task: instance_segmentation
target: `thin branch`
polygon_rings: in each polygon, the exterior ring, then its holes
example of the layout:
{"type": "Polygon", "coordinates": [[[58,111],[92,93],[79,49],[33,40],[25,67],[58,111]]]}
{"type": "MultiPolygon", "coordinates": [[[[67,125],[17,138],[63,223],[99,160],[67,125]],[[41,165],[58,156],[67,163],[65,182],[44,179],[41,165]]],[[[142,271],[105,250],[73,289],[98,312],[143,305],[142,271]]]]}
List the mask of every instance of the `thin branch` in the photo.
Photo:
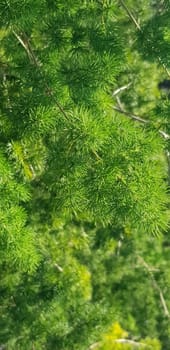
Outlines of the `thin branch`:
{"type": "Polygon", "coordinates": [[[163,137],[164,138],[167,140],[170,139],[170,135],[163,131],[164,130],[159,130],[159,132],[163,137]]]}
{"type": "Polygon", "coordinates": [[[4,93],[6,95],[8,106],[7,106],[10,112],[12,112],[12,107],[9,94],[8,86],[5,72],[3,75],[3,79],[4,93]]]}
{"type": "MultiPolygon", "coordinates": [[[[39,70],[42,65],[39,61],[35,55],[28,39],[25,33],[22,33],[23,38],[22,39],[21,35],[17,34],[15,30],[12,30],[13,33],[16,38],[25,50],[31,63],[35,65],[39,70]]],[[[60,111],[68,121],[69,119],[64,109],[58,101],[55,96],[54,93],[48,85],[47,82],[45,87],[46,89],[46,93],[48,93],[48,95],[52,97],[56,105],[60,111]]],[[[40,70],[40,72],[43,77],[43,74],[40,70]]]]}
{"type": "Polygon", "coordinates": [[[138,30],[141,31],[141,27],[140,26],[135,18],[132,13],[124,2],[123,0],[120,0],[120,3],[127,13],[129,17],[130,17],[132,21],[135,25],[138,30]]]}
{"type": "Polygon", "coordinates": [[[144,123],[149,123],[149,121],[140,117],[140,116],[133,114],[122,109],[118,107],[115,106],[112,108],[120,113],[125,115],[131,119],[132,119],[139,122],[144,123]]]}
{"type": "Polygon", "coordinates": [[[102,159],[94,149],[91,149],[92,152],[99,161],[102,161],[102,159]]]}
{"type": "Polygon", "coordinates": [[[115,96],[126,89],[130,87],[129,86],[133,83],[132,82],[128,83],[128,84],[117,89],[113,92],[112,96],[115,96]]]}
{"type": "Polygon", "coordinates": [[[96,348],[100,345],[100,342],[95,342],[97,343],[93,343],[88,349],[88,350],[92,350],[96,348]]]}
{"type": "MultiPolygon", "coordinates": [[[[134,24],[138,31],[142,32],[142,28],[141,27],[130,10],[125,3],[124,0],[119,0],[121,5],[124,9],[128,15],[131,20],[134,24]]],[[[170,73],[167,67],[166,66],[162,61],[161,57],[159,56],[158,55],[157,59],[160,63],[168,76],[169,77],[170,77],[170,73]]]]}
{"type": "Polygon", "coordinates": [[[54,99],[53,100],[60,111],[68,121],[69,119],[64,109],[58,101],[55,96],[54,93],[46,83],[46,92],[48,92],[49,96],[50,96],[54,99]]]}
{"type": "Polygon", "coordinates": [[[170,318],[170,314],[164,297],[163,293],[161,289],[157,283],[151,270],[149,266],[146,262],[142,257],[138,256],[138,258],[141,262],[142,264],[148,272],[152,281],[154,287],[157,291],[159,293],[160,299],[164,312],[165,316],[168,316],[166,317],[170,318]]]}
{"type": "Polygon", "coordinates": [[[170,153],[167,149],[166,152],[166,156],[168,168],[168,184],[170,187],[170,153]]]}
{"type": "Polygon", "coordinates": [[[128,344],[133,345],[137,347],[144,346],[144,347],[148,346],[148,345],[144,343],[138,342],[128,339],[117,339],[113,341],[116,343],[128,344]]]}
{"type": "MultiPolygon", "coordinates": [[[[150,121],[139,116],[126,111],[120,108],[121,107],[114,106],[113,109],[118,112],[130,118],[131,119],[132,119],[141,123],[146,124],[151,123],[150,121]]],[[[159,134],[165,139],[167,140],[170,139],[170,135],[165,132],[162,130],[158,130],[159,134]]]]}
{"type": "Polygon", "coordinates": [[[158,55],[158,60],[162,66],[169,78],[170,78],[170,73],[168,69],[165,64],[164,64],[159,56],[158,55]]]}
{"type": "Polygon", "coordinates": [[[20,43],[27,53],[28,56],[31,63],[37,66],[41,66],[40,65],[29,43],[29,41],[25,34],[23,39],[21,36],[22,35],[17,34],[15,30],[12,30],[12,31],[14,35],[20,43]]]}
{"type": "MultiPolygon", "coordinates": [[[[145,347],[148,345],[146,344],[141,342],[137,342],[129,339],[119,338],[121,339],[113,339],[112,342],[122,344],[128,344],[138,347],[142,346],[145,347]]],[[[88,349],[88,350],[92,350],[97,348],[101,343],[102,342],[95,342],[97,343],[93,343],[88,349]]]]}
{"type": "Polygon", "coordinates": [[[63,268],[59,265],[56,263],[55,262],[54,267],[56,267],[57,268],[59,272],[63,272],[63,268]]]}
{"type": "Polygon", "coordinates": [[[122,110],[124,109],[124,108],[119,97],[120,96],[116,96],[116,100],[119,108],[122,110]]]}

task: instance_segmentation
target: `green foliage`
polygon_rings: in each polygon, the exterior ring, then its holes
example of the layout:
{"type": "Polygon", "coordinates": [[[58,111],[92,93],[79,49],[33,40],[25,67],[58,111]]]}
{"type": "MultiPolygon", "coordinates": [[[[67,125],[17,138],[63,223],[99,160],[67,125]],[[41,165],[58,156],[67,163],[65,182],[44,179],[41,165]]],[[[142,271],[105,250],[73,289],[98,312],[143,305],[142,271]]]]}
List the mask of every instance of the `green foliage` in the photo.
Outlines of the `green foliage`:
{"type": "Polygon", "coordinates": [[[7,349],[31,349],[89,350],[94,348],[102,350],[133,350],[136,346],[140,349],[169,350],[170,327],[169,322],[170,297],[168,292],[170,284],[169,273],[169,234],[168,227],[169,205],[168,199],[169,165],[168,158],[169,100],[158,91],[158,83],[166,74],[169,63],[169,1],[153,2],[128,0],[125,6],[115,0],[69,0],[65,2],[58,0],[42,0],[6,1],[2,0],[0,4],[1,41],[0,58],[0,187],[1,191],[0,202],[0,270],[1,274],[0,301],[1,318],[0,323],[0,347],[7,349]]]}
{"type": "Polygon", "coordinates": [[[139,37],[138,48],[140,48],[140,50],[143,56],[148,59],[153,61],[154,60],[160,58],[162,62],[169,65],[170,60],[169,53],[170,38],[169,17],[169,11],[168,11],[164,14],[157,14],[152,18],[142,27],[142,31],[139,33],[139,37]]]}
{"type": "Polygon", "coordinates": [[[50,154],[50,167],[48,173],[55,174],[52,190],[55,197],[55,203],[57,211],[62,201],[67,210],[72,210],[76,213],[88,211],[90,216],[92,214],[95,220],[101,220],[106,224],[115,222],[124,224],[128,221],[133,226],[143,225],[144,229],[148,228],[152,232],[159,232],[159,224],[164,230],[164,223],[166,222],[161,213],[162,204],[166,201],[166,194],[163,199],[162,194],[166,192],[161,189],[159,180],[164,166],[158,172],[158,161],[156,156],[157,148],[161,149],[161,140],[151,132],[146,133],[141,131],[138,126],[131,128],[132,124],[125,120],[121,120],[117,117],[113,119],[108,117],[105,122],[98,116],[91,116],[82,110],[72,117],[70,116],[65,128],[65,133],[62,132],[62,139],[58,139],[50,154]],[[76,125],[74,131],[72,128],[73,120],[76,119],[76,125]],[[66,172],[66,159],[70,159],[66,172]],[[156,204],[161,206],[156,210],[156,204]],[[61,140],[66,139],[65,145],[61,140]],[[152,219],[155,214],[157,219],[152,219]],[[157,172],[153,171],[156,166],[157,172]],[[71,123],[71,127],[67,124],[71,123]],[[160,214],[160,222],[158,218],[160,214]],[[148,194],[148,187],[150,190],[148,194]]]}
{"type": "Polygon", "coordinates": [[[20,183],[16,180],[16,176],[12,170],[12,164],[9,163],[1,150],[0,158],[1,196],[0,202],[1,242],[0,250],[1,252],[1,266],[7,263],[11,264],[15,263],[20,266],[21,270],[26,270],[34,268],[37,264],[38,258],[34,245],[34,235],[31,228],[26,225],[26,213],[23,208],[21,204],[29,200],[30,197],[28,189],[24,183],[20,183]]]}
{"type": "Polygon", "coordinates": [[[103,340],[96,348],[102,350],[106,350],[104,349],[111,350],[132,350],[136,347],[139,349],[145,349],[147,350],[152,349],[157,350],[161,350],[160,344],[158,340],[156,339],[148,339],[142,340],[139,342],[132,341],[128,339],[126,339],[128,335],[128,333],[123,330],[120,326],[120,325],[116,323],[112,327],[108,333],[104,335],[103,340]]]}

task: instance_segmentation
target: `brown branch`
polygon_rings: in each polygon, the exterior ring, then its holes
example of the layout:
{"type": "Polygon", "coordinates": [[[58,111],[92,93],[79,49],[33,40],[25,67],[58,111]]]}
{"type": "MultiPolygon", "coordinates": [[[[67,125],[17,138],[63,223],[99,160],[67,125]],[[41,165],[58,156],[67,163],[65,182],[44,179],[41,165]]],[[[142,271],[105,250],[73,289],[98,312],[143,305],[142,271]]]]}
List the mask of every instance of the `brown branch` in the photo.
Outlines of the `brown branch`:
{"type": "Polygon", "coordinates": [[[149,266],[146,262],[142,257],[138,256],[138,258],[139,260],[148,272],[152,281],[152,283],[154,287],[157,291],[159,293],[160,299],[164,312],[165,316],[168,316],[166,317],[170,318],[170,314],[164,297],[163,293],[161,289],[157,283],[151,270],[149,266]]]}

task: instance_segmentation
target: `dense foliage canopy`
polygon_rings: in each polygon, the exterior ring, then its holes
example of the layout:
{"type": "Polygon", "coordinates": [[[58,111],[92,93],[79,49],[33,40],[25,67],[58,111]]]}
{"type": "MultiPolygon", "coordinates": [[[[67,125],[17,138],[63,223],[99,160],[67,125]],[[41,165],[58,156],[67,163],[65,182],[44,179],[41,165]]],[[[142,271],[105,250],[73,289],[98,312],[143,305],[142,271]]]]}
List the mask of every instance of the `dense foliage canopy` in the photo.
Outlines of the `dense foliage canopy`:
{"type": "Polygon", "coordinates": [[[0,225],[0,271],[1,275],[0,292],[0,348],[4,349],[115,350],[149,349],[154,350],[169,350],[170,334],[170,289],[169,262],[170,233],[168,224],[169,212],[170,156],[170,126],[169,122],[170,108],[170,0],[157,1],[111,0],[0,0],[0,94],[0,225]]]}

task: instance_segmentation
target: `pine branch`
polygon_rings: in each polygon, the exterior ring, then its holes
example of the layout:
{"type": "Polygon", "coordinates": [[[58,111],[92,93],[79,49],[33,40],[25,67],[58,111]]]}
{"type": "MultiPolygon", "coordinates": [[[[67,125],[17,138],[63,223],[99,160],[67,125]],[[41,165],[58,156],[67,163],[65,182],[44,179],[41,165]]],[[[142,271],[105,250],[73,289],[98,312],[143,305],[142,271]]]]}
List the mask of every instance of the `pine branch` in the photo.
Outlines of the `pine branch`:
{"type": "Polygon", "coordinates": [[[152,271],[149,266],[146,262],[142,257],[138,256],[138,258],[142,264],[148,272],[152,281],[152,283],[154,287],[158,292],[160,297],[160,300],[164,311],[165,317],[166,315],[169,319],[170,318],[170,314],[164,297],[163,293],[161,289],[157,283],[152,272],[152,271]]]}

